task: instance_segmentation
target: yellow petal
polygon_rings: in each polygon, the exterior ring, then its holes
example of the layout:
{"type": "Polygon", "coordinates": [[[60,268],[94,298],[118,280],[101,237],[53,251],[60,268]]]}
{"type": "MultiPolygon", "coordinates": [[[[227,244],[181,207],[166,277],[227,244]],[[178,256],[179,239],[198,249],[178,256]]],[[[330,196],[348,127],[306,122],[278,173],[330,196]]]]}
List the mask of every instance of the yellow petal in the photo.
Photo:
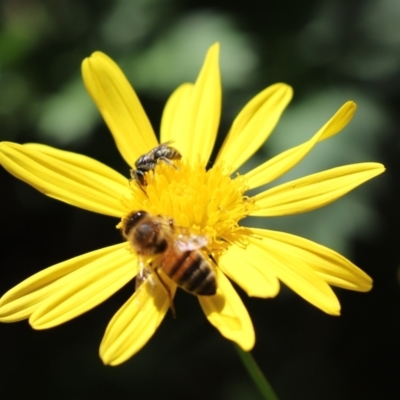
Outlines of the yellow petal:
{"type": "Polygon", "coordinates": [[[139,157],[158,145],[157,140],[151,125],[136,94],[123,73],[113,60],[106,55],[100,52],[95,52],[90,57],[85,59],[82,64],[82,72],[85,86],[98,108],[109,128],[113,136],[117,146],[122,156],[129,165],[133,166],[135,162],[139,157]]]}
{"type": "Polygon", "coordinates": [[[121,249],[121,244],[112,252],[72,272],[67,276],[62,279],[62,286],[59,282],[55,285],[59,286],[58,290],[40,304],[33,312],[29,320],[32,327],[36,329],[47,329],[59,325],[88,311],[104,301],[116,292],[136,275],[138,270],[138,265],[136,257],[127,247],[126,243],[123,243],[121,249]]]}
{"type": "Polygon", "coordinates": [[[161,123],[160,138],[161,144],[169,141],[173,142],[173,146],[177,148],[180,152],[184,153],[185,149],[185,135],[180,133],[184,132],[187,127],[187,122],[185,116],[187,112],[187,108],[194,91],[194,85],[190,83],[185,83],[177,88],[170,96],[165,106],[163,113],[161,123]]]}
{"type": "Polygon", "coordinates": [[[229,249],[218,258],[218,266],[230,279],[234,281],[250,296],[265,298],[276,296],[279,291],[279,282],[272,269],[266,268],[263,262],[257,255],[252,252],[253,245],[250,243],[246,248],[242,248],[234,244],[230,245],[229,249]]]}
{"type": "Polygon", "coordinates": [[[40,152],[48,156],[53,157],[55,162],[64,162],[73,166],[81,169],[90,173],[90,171],[95,171],[94,178],[97,174],[103,176],[103,178],[109,180],[107,185],[112,190],[116,192],[123,190],[126,190],[127,182],[127,177],[104,164],[92,158],[73,152],[66,151],[45,145],[36,143],[25,143],[23,146],[40,152]]]}
{"type": "Polygon", "coordinates": [[[78,207],[110,216],[120,217],[127,212],[121,201],[124,195],[129,194],[129,186],[128,179],[124,179],[122,176],[105,165],[88,157],[73,153],[64,152],[50,147],[37,145],[21,145],[9,142],[0,142],[0,162],[6,170],[16,177],[22,180],[48,196],[78,207]]]}
{"type": "Polygon", "coordinates": [[[353,117],[356,110],[356,104],[350,101],[345,103],[325,125],[308,141],[300,145],[286,151],[269,160],[245,175],[250,188],[258,187],[271,182],[281,176],[289,170],[305,157],[315,145],[315,144],[332,136],[343,130],[353,117]]]}
{"type": "Polygon", "coordinates": [[[295,214],[310,211],[328,204],[339,198],[366,181],[382,173],[385,169],[383,165],[378,163],[360,163],[340,167],[307,176],[303,178],[288,182],[254,196],[256,207],[249,215],[258,216],[274,216],[295,214]]]}
{"type": "MultiPolygon", "coordinates": [[[[161,284],[151,279],[147,279],[123,306],[119,310],[114,316],[110,322],[107,328],[100,347],[100,356],[105,364],[114,365],[120,364],[128,359],[141,349],[147,342],[155,332],[165,315],[169,307],[169,299],[165,289],[161,284]]],[[[170,287],[174,295],[176,287],[170,287]]]]}
{"type": "Polygon", "coordinates": [[[88,265],[101,267],[110,257],[114,257],[124,259],[128,253],[126,250],[126,243],[122,243],[85,254],[60,263],[41,271],[28,278],[4,294],[0,300],[0,322],[13,322],[28,318],[39,306],[53,295],[57,294],[60,289],[63,288],[66,283],[71,282],[71,274],[88,265]]]}
{"type": "Polygon", "coordinates": [[[218,284],[217,294],[213,296],[199,296],[199,301],[204,312],[209,322],[217,328],[223,336],[239,345],[245,351],[249,351],[253,348],[255,341],[255,335],[253,326],[247,310],[232,285],[222,272],[216,269],[218,284]]]}
{"type": "Polygon", "coordinates": [[[319,276],[329,284],[335,286],[351,290],[364,292],[370,290],[372,286],[372,280],[369,276],[340,254],[328,248],[311,241],[298,236],[282,232],[252,228],[253,233],[257,236],[264,237],[279,242],[279,246],[287,253],[306,264],[319,276]]]}
{"type": "Polygon", "coordinates": [[[252,229],[256,237],[248,239],[255,245],[255,250],[258,254],[261,262],[265,265],[265,268],[271,268],[279,279],[286,285],[310,303],[327,313],[333,315],[340,315],[340,305],[336,296],[328,284],[316,273],[312,269],[308,264],[301,259],[297,258],[295,253],[287,252],[287,245],[267,237],[267,235],[257,237],[257,233],[262,230],[256,229],[252,229]]]}
{"type": "Polygon", "coordinates": [[[290,101],[293,93],[292,88],[282,83],[278,83],[267,88],[252,99],[243,109],[236,118],[226,138],[218,155],[216,162],[222,162],[232,167],[232,172],[236,170],[253,155],[266,140],[269,136],[277,124],[282,113],[290,101]]]}
{"type": "Polygon", "coordinates": [[[168,101],[164,113],[161,128],[161,141],[173,140],[173,146],[177,148],[185,158],[189,160],[200,161],[205,165],[210,157],[214,144],[218,128],[221,111],[221,82],[218,62],[219,52],[219,44],[215,43],[208,51],[204,64],[196,82],[194,85],[188,84],[183,85],[174,92],[168,101]]]}

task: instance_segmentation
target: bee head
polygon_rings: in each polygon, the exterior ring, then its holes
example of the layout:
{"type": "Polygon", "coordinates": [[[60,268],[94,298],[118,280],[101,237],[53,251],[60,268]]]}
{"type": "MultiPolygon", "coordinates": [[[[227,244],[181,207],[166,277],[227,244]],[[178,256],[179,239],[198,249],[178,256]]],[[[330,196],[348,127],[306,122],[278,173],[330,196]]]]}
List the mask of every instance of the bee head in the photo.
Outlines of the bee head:
{"type": "Polygon", "coordinates": [[[131,169],[130,174],[132,179],[136,181],[140,186],[146,186],[147,184],[145,177],[145,171],[143,171],[139,169],[133,170],[135,169],[131,169]]]}
{"type": "Polygon", "coordinates": [[[137,211],[132,213],[124,219],[123,227],[122,232],[125,237],[127,237],[132,230],[132,229],[136,227],[140,221],[144,219],[149,214],[145,211],[137,211]]]}

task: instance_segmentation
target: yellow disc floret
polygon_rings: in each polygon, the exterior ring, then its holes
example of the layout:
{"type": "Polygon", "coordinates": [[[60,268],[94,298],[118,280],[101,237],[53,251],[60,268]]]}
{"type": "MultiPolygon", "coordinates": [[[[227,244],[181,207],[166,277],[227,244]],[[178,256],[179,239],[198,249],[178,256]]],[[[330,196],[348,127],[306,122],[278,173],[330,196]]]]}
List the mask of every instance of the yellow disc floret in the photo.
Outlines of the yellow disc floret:
{"type": "Polygon", "coordinates": [[[129,207],[130,211],[139,210],[144,210],[153,214],[171,217],[174,221],[175,226],[186,229],[192,234],[208,236],[210,248],[218,248],[221,241],[230,242],[235,234],[239,229],[238,222],[249,214],[253,207],[253,201],[244,195],[247,188],[243,175],[232,178],[226,168],[220,164],[207,170],[199,163],[187,163],[183,161],[179,161],[173,166],[160,162],[153,171],[148,172],[146,177],[148,184],[143,192],[135,182],[131,181],[132,197],[129,201],[129,207]]]}

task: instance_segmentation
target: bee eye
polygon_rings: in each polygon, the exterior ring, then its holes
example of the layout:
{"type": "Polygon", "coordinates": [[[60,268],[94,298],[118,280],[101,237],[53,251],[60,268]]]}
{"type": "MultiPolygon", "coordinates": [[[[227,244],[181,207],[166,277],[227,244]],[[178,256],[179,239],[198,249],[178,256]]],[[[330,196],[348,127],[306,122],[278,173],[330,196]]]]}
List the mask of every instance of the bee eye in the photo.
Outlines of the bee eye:
{"type": "Polygon", "coordinates": [[[141,220],[148,214],[146,211],[138,211],[131,214],[126,218],[124,228],[124,234],[127,235],[139,222],[141,220]]]}

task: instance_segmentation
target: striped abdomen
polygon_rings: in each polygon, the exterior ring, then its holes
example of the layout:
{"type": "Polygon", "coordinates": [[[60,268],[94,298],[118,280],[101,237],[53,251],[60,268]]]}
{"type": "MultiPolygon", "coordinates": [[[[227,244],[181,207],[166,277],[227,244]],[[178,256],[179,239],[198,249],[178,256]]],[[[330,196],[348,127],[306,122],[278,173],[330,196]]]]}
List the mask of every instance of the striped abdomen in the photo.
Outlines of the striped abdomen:
{"type": "Polygon", "coordinates": [[[161,261],[160,268],[163,272],[183,289],[195,295],[216,295],[216,276],[214,270],[204,257],[200,251],[195,250],[179,251],[175,251],[172,249],[168,249],[164,254],[161,261]]]}

